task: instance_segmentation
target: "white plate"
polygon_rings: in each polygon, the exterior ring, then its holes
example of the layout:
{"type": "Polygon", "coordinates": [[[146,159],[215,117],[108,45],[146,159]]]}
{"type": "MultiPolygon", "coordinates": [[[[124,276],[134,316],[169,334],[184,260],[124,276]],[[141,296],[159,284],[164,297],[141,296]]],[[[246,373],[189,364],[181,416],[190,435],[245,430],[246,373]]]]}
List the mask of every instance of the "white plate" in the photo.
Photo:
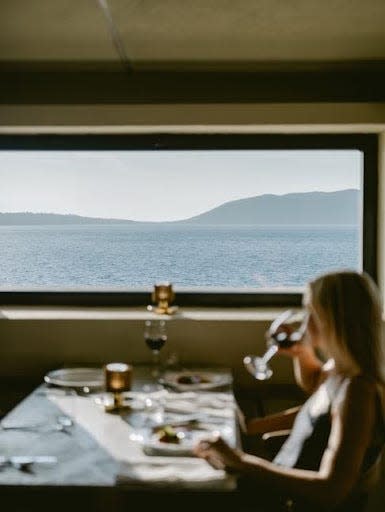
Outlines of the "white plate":
{"type": "Polygon", "coordinates": [[[102,368],[65,368],[51,371],[44,377],[44,381],[48,384],[64,387],[77,387],[100,388],[104,386],[104,374],[102,368]]]}
{"type": "Polygon", "coordinates": [[[182,441],[177,444],[161,442],[154,438],[147,441],[143,443],[143,449],[146,454],[150,456],[158,455],[161,456],[176,456],[189,457],[193,456],[193,447],[195,443],[193,443],[190,441],[182,441]]]}
{"type": "Polygon", "coordinates": [[[148,455],[182,456],[190,457],[194,455],[192,450],[199,440],[199,439],[211,437],[212,433],[202,430],[193,431],[188,432],[186,438],[180,439],[179,443],[160,442],[157,434],[153,434],[148,440],[143,443],[143,450],[148,455]]]}
{"type": "Polygon", "coordinates": [[[163,378],[163,382],[167,385],[181,391],[210,390],[218,389],[231,384],[232,382],[232,378],[230,374],[224,374],[214,372],[202,371],[196,371],[166,372],[163,378]],[[191,379],[192,383],[180,382],[181,377],[186,377],[191,379]],[[200,378],[202,382],[198,382],[200,378]]]}

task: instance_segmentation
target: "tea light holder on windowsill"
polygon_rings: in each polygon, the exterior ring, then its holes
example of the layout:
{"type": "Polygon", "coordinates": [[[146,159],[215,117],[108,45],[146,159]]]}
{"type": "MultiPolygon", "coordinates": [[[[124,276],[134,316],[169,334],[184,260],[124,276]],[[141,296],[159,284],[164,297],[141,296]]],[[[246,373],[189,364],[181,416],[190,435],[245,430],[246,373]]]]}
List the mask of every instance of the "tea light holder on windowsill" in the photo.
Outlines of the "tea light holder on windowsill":
{"type": "Polygon", "coordinates": [[[105,386],[105,390],[113,394],[113,402],[105,405],[105,411],[118,413],[124,410],[129,410],[130,408],[128,405],[124,404],[124,398],[123,393],[131,390],[132,378],[132,366],[125,363],[110,363],[104,366],[105,386]]]}
{"type": "Polygon", "coordinates": [[[171,306],[175,298],[175,294],[172,287],[172,283],[159,283],[155,284],[151,296],[152,302],[156,305],[151,305],[147,306],[147,310],[156,314],[161,314],[172,315],[178,310],[178,306],[171,306]]]}

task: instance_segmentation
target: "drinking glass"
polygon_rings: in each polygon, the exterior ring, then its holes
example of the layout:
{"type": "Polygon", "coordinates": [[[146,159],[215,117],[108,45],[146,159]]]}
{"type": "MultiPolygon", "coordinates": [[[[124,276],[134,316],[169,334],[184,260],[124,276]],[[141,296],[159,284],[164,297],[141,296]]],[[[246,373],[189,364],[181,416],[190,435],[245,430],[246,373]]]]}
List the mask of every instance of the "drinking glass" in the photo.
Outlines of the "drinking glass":
{"type": "Polygon", "coordinates": [[[258,380],[267,380],[272,376],[273,372],[268,363],[280,348],[290,348],[292,345],[301,341],[307,328],[308,314],[304,315],[298,328],[291,332],[281,329],[287,324],[295,318],[299,314],[290,310],[286,310],[273,321],[266,334],[267,342],[267,349],[261,358],[254,355],[247,355],[243,361],[245,368],[258,380]]]}
{"type": "Polygon", "coordinates": [[[152,376],[155,380],[159,379],[161,373],[160,368],[160,350],[164,345],[167,340],[166,320],[147,320],[145,323],[144,334],[144,338],[147,345],[150,349],[152,353],[152,376]]]}

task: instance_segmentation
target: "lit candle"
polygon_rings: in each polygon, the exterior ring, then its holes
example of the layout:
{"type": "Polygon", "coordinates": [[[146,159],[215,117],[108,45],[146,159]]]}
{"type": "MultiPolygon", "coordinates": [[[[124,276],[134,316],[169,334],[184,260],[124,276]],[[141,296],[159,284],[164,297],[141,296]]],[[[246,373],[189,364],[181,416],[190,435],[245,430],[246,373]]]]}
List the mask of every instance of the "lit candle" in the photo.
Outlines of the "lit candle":
{"type": "Polygon", "coordinates": [[[105,385],[106,391],[115,393],[119,393],[131,390],[132,376],[132,366],[128,364],[124,363],[110,363],[105,366],[105,385]]]}

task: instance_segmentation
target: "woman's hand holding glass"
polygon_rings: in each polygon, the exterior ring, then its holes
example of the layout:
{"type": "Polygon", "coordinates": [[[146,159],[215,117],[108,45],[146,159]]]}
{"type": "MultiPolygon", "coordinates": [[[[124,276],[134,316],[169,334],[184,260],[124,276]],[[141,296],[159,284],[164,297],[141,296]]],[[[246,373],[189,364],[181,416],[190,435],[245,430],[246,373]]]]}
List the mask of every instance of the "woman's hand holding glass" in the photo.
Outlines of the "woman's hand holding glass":
{"type": "MultiPolygon", "coordinates": [[[[277,334],[282,333],[286,336],[287,341],[279,344],[279,337],[277,342],[278,348],[277,354],[284,355],[292,358],[301,354],[306,348],[305,336],[306,336],[307,313],[305,313],[303,318],[301,321],[297,320],[290,320],[282,324],[277,330],[277,334]]],[[[265,335],[267,347],[273,343],[268,331],[265,335]]]]}
{"type": "Polygon", "coordinates": [[[265,335],[267,347],[266,351],[262,357],[251,355],[246,356],[243,361],[246,368],[257,380],[265,380],[270,378],[273,373],[268,363],[277,352],[284,353],[293,357],[302,351],[301,343],[304,337],[307,327],[308,315],[306,312],[300,322],[294,320],[298,314],[290,310],[285,311],[274,320],[265,335]]]}

